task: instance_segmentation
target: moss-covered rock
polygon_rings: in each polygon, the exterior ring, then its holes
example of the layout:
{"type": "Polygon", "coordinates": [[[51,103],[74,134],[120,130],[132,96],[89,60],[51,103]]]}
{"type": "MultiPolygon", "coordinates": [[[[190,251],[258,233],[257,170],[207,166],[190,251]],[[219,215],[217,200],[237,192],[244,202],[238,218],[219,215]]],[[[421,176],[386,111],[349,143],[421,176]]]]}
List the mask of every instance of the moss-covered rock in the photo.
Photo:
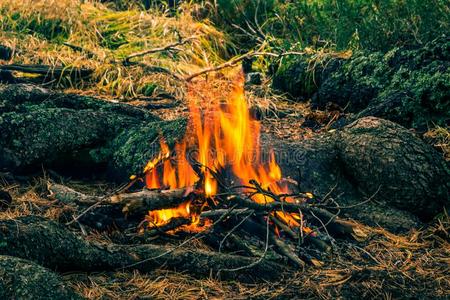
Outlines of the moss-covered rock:
{"type": "Polygon", "coordinates": [[[182,138],[186,129],[186,119],[179,119],[174,121],[168,121],[154,122],[145,124],[125,130],[103,149],[99,151],[112,151],[110,169],[114,172],[113,175],[118,179],[125,179],[122,177],[140,173],[147,162],[158,154],[160,149],[159,143],[161,136],[170,147],[178,140],[182,138]]]}
{"type": "Polygon", "coordinates": [[[274,77],[273,86],[277,89],[288,93],[297,99],[312,99],[312,106],[323,109],[330,102],[345,108],[347,112],[360,113],[358,117],[371,115],[388,119],[399,123],[404,126],[424,129],[428,123],[432,122],[436,124],[444,125],[450,121],[450,37],[441,37],[421,47],[412,49],[406,48],[396,48],[386,53],[376,52],[356,52],[349,60],[335,59],[329,59],[320,64],[315,64],[312,68],[307,58],[301,57],[292,58],[281,65],[274,77]]]}

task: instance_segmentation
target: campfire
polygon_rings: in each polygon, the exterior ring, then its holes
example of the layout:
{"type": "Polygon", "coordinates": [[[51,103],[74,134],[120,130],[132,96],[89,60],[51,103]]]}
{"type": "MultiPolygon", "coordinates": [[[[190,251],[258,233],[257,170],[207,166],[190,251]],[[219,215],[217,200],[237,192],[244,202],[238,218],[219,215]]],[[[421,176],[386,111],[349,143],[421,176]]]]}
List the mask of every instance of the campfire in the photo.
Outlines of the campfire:
{"type": "MultiPolygon", "coordinates": [[[[244,83],[243,76],[239,76],[232,87],[232,91],[222,96],[209,99],[202,99],[192,90],[189,96],[189,130],[183,140],[175,145],[172,152],[162,137],[160,143],[161,151],[157,157],[149,162],[144,169],[146,186],[149,189],[185,189],[188,200],[177,207],[151,211],[146,218],[151,228],[167,224],[174,218],[188,218],[193,222],[184,229],[199,230],[211,224],[207,219],[201,223],[201,212],[221,208],[228,208],[233,205],[233,196],[240,195],[256,203],[264,205],[278,200],[291,203],[303,203],[306,199],[292,195],[287,180],[282,180],[281,170],[275,160],[274,152],[270,151],[270,161],[263,163],[260,147],[260,123],[252,118],[244,94],[244,83]]],[[[295,231],[311,232],[304,222],[300,213],[277,212],[270,213],[272,218],[295,231]]],[[[281,232],[279,226],[272,224],[277,233],[281,232]]],[[[312,199],[312,194],[306,194],[312,199]]]]}
{"type": "MultiPolygon", "coordinates": [[[[267,246],[272,243],[278,252],[301,267],[305,264],[298,254],[298,247],[306,243],[312,244],[324,250],[329,248],[328,241],[329,231],[342,234],[352,233],[354,229],[353,224],[341,220],[334,214],[324,209],[326,202],[310,193],[299,191],[298,184],[293,178],[283,178],[273,150],[262,151],[260,143],[260,122],[252,118],[245,96],[243,75],[239,75],[228,90],[224,89],[220,95],[209,92],[207,97],[197,89],[192,88],[189,93],[189,120],[188,129],[183,139],[170,147],[161,136],[160,143],[160,152],[147,163],[141,176],[131,176],[133,182],[140,181],[145,182],[145,191],[114,196],[116,202],[128,202],[124,207],[124,212],[133,213],[149,207],[149,202],[144,200],[159,198],[159,205],[150,205],[159,209],[149,209],[142,223],[146,234],[154,235],[162,233],[189,232],[214,232],[223,238],[219,242],[220,249],[227,238],[231,239],[248,253],[253,252],[241,243],[242,234],[256,234],[261,242],[267,246]]],[[[307,256],[307,261],[316,261],[307,256]]]]}

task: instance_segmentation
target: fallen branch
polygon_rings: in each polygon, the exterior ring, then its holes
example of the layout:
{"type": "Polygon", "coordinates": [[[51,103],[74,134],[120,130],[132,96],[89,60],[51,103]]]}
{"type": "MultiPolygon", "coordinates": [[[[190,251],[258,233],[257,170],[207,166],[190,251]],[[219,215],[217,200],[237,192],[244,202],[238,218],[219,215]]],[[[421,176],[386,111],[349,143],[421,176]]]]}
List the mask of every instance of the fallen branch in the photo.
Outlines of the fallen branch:
{"type": "MultiPolygon", "coordinates": [[[[191,223],[191,220],[184,218],[172,218],[167,224],[160,226],[156,226],[150,227],[151,229],[145,231],[144,236],[144,238],[152,237],[164,234],[169,231],[174,230],[184,225],[187,225],[191,223]]],[[[150,226],[152,225],[151,223],[150,226]]]]}
{"type": "Polygon", "coordinates": [[[47,189],[49,192],[48,198],[52,200],[56,200],[61,202],[65,204],[70,204],[91,205],[96,203],[100,201],[101,197],[93,196],[84,194],[64,185],[47,182],[47,189]]]}
{"type": "Polygon", "coordinates": [[[293,213],[297,213],[300,211],[313,213],[325,224],[327,228],[331,228],[335,232],[341,234],[349,234],[354,233],[354,229],[357,225],[352,222],[342,220],[335,215],[324,209],[316,207],[315,206],[302,203],[276,202],[276,201],[264,204],[260,204],[253,201],[242,198],[236,196],[229,200],[232,202],[235,201],[242,206],[253,209],[256,211],[263,211],[267,212],[276,211],[281,211],[293,213]]]}
{"type": "Polygon", "coordinates": [[[124,188],[120,187],[111,193],[102,197],[83,194],[69,187],[60,184],[48,183],[47,187],[50,199],[57,200],[65,204],[91,205],[93,206],[101,204],[105,205],[120,206],[123,212],[129,215],[145,215],[148,211],[175,207],[188,200],[189,195],[194,191],[194,187],[189,187],[167,190],[149,190],[145,189],[139,192],[123,193],[124,188]]]}
{"type": "Polygon", "coordinates": [[[73,75],[75,74],[84,77],[91,75],[94,71],[90,69],[81,68],[63,67],[57,67],[45,65],[37,65],[15,64],[11,64],[9,65],[0,65],[0,70],[9,71],[16,71],[24,73],[45,75],[52,77],[59,77],[63,75],[73,75]]]}
{"type": "Polygon", "coordinates": [[[179,51],[181,50],[175,47],[183,45],[192,40],[198,38],[197,36],[192,36],[187,38],[181,39],[176,42],[166,45],[166,46],[154,48],[135,53],[132,54],[126,57],[123,62],[124,65],[129,65],[132,58],[133,59],[134,58],[143,56],[154,53],[175,50],[179,51]]]}
{"type": "Polygon", "coordinates": [[[211,72],[215,72],[223,69],[235,66],[238,63],[243,60],[258,56],[270,56],[278,58],[285,56],[296,55],[303,55],[306,53],[302,52],[289,51],[289,52],[278,53],[280,54],[269,52],[250,52],[241,56],[233,58],[226,62],[217,66],[206,68],[195,73],[191,74],[184,78],[184,80],[189,82],[194,78],[211,72]]]}
{"type": "Polygon", "coordinates": [[[184,188],[165,190],[145,190],[138,192],[117,194],[112,196],[110,200],[112,204],[119,204],[123,206],[122,212],[131,215],[145,215],[148,211],[175,207],[187,201],[189,195],[194,191],[194,187],[186,187],[184,188]]]}

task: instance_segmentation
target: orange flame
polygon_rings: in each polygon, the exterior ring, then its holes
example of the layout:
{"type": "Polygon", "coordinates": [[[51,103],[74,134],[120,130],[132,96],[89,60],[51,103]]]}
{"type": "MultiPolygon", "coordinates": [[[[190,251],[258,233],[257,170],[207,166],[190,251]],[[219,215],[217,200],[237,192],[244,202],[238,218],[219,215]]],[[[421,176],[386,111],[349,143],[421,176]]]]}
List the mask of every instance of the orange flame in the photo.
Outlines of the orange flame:
{"type": "MultiPolygon", "coordinates": [[[[178,188],[192,185],[198,181],[198,177],[186,158],[187,148],[196,148],[198,152],[195,158],[200,165],[203,178],[203,195],[211,199],[217,194],[218,184],[211,171],[218,172],[221,168],[230,167],[233,174],[242,184],[248,184],[250,180],[255,180],[265,189],[269,189],[276,194],[289,193],[288,187],[277,182],[282,178],[281,170],[275,159],[275,154],[271,151],[269,163],[265,165],[260,162],[260,126],[259,122],[251,118],[248,105],[244,95],[244,78],[241,74],[229,93],[223,93],[228,97],[222,100],[218,93],[209,92],[208,86],[200,91],[208,93],[206,97],[200,94],[198,90],[191,89],[188,94],[190,118],[190,130],[182,142],[174,146],[178,155],[176,165],[167,159],[170,155],[169,146],[161,139],[161,152],[158,157],[147,164],[146,169],[146,183],[148,188],[159,188],[163,187],[178,188]],[[158,176],[156,165],[162,162],[163,166],[161,177],[158,176]]],[[[176,208],[149,212],[148,220],[158,226],[165,224],[172,218],[178,217],[193,218],[193,224],[199,215],[190,209],[191,202],[186,202],[176,208]]],[[[296,227],[300,226],[300,215],[277,212],[277,216],[287,225],[296,227]]],[[[273,199],[261,194],[256,194],[251,199],[259,203],[265,203],[274,201],[273,199]]],[[[290,197],[285,201],[294,201],[290,197]]]]}

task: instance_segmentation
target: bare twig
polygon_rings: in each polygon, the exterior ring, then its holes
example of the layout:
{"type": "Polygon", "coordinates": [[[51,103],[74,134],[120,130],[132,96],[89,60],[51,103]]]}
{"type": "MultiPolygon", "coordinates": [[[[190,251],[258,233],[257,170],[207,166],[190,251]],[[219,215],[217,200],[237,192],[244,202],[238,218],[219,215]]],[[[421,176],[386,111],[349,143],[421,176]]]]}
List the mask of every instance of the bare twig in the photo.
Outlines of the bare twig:
{"type": "Polygon", "coordinates": [[[168,51],[174,51],[172,50],[180,51],[180,49],[176,47],[182,45],[183,45],[192,40],[199,38],[196,36],[192,36],[187,38],[181,39],[176,42],[160,47],[149,49],[139,52],[134,53],[126,57],[123,62],[124,65],[128,65],[131,63],[131,59],[143,56],[154,53],[168,51]]]}
{"type": "Polygon", "coordinates": [[[286,56],[297,55],[304,55],[306,52],[302,52],[290,51],[281,53],[265,52],[259,52],[253,51],[245,54],[241,56],[236,57],[224,63],[217,66],[209,67],[194,73],[184,78],[188,82],[194,78],[208,73],[217,71],[234,66],[238,63],[245,59],[248,59],[252,57],[259,56],[270,56],[278,58],[286,56]]]}
{"type": "Polygon", "coordinates": [[[254,212],[253,210],[250,210],[250,213],[246,216],[235,226],[229,231],[228,232],[221,241],[219,245],[219,251],[220,253],[223,245],[223,244],[227,238],[243,224],[254,212]]]}
{"type": "Polygon", "coordinates": [[[265,257],[267,253],[269,245],[269,232],[270,234],[269,225],[269,218],[267,218],[266,223],[266,231],[265,248],[263,254],[256,260],[252,263],[248,265],[237,268],[231,269],[225,269],[219,270],[218,275],[221,271],[226,272],[235,272],[251,268],[255,266],[261,262],[265,257]]]}

